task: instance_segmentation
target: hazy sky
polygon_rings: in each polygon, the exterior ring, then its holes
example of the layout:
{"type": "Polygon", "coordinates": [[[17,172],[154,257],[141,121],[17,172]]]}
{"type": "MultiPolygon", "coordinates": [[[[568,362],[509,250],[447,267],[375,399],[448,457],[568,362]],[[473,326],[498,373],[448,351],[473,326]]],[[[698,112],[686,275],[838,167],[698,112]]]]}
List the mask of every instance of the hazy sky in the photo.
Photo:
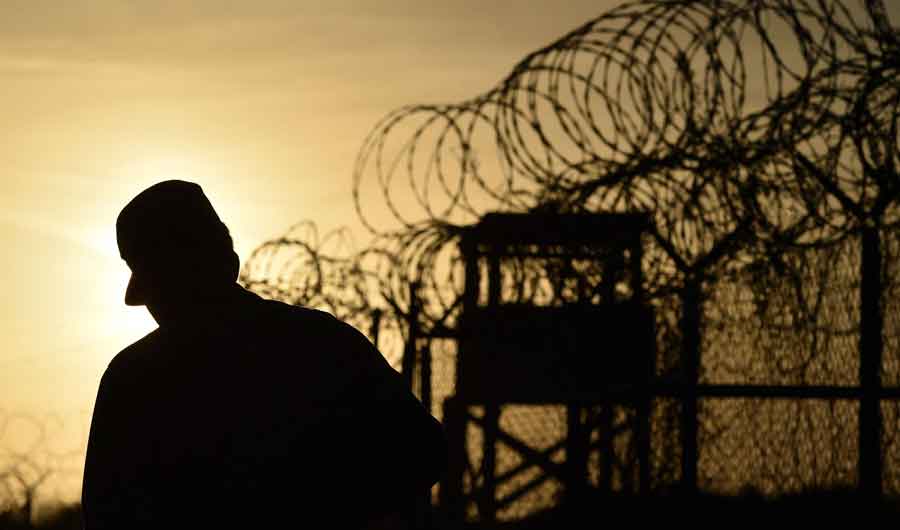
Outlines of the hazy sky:
{"type": "Polygon", "coordinates": [[[80,443],[100,375],[114,354],[155,326],[143,308],[124,307],[123,296],[128,272],[115,247],[114,222],[119,209],[136,193],[158,180],[181,178],[200,182],[230,228],[242,259],[257,245],[302,219],[312,219],[325,229],[349,224],[365,243],[350,196],[352,161],[366,134],[381,116],[407,103],[452,102],[476,95],[500,80],[521,57],[615,5],[618,1],[399,1],[319,2],[299,0],[239,2],[212,1],[84,0],[77,2],[6,0],[0,3],[0,179],[0,236],[6,258],[0,264],[6,294],[0,317],[0,412],[59,412],[69,419],[70,439],[80,443]]]}
{"type": "MultiPolygon", "coordinates": [[[[57,449],[80,448],[86,439],[86,428],[100,375],[113,355],[155,326],[144,308],[127,308],[122,301],[129,273],[116,250],[114,224],[120,208],[142,189],[160,180],[179,178],[200,182],[230,229],[242,260],[260,243],[301,220],[314,220],[323,230],[349,225],[362,245],[369,239],[357,220],[351,196],[352,166],[365,136],[381,117],[406,104],[456,102],[488,90],[524,56],[621,2],[617,0],[451,0],[444,2],[401,0],[331,1],[293,0],[226,1],[222,0],[0,0],[0,239],[5,249],[0,271],[7,292],[0,313],[0,424],[10,413],[59,414],[57,449]]],[[[0,431],[0,448],[15,442],[13,427],[0,431]]],[[[900,20],[900,2],[884,0],[894,20],[900,20]]],[[[79,469],[69,473],[77,489],[79,469]]]]}

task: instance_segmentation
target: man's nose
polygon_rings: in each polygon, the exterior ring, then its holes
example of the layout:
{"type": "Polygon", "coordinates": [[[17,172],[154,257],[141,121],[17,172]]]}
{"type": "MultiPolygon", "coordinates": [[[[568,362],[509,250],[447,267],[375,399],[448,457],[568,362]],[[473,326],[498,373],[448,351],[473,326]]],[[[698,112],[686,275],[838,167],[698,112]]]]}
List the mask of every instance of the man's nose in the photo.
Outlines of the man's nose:
{"type": "Polygon", "coordinates": [[[125,304],[129,306],[141,306],[146,304],[145,295],[142,283],[138,274],[132,271],[132,273],[127,286],[125,296],[125,304]]]}

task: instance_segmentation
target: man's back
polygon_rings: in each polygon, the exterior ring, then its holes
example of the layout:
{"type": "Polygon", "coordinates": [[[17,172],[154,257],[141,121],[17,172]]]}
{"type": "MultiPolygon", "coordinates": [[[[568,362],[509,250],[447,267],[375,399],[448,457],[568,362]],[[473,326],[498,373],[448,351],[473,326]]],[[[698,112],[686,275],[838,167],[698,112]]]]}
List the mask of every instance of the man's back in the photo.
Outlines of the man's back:
{"type": "Polygon", "coordinates": [[[109,366],[98,393],[85,473],[84,500],[87,528],[189,527],[198,524],[223,528],[265,527],[269,524],[328,520],[333,526],[353,527],[384,513],[400,509],[436,481],[444,463],[443,438],[439,424],[416,401],[397,374],[361,334],[327,314],[267,301],[237,287],[209,313],[154,332],[120,353],[109,366]]]}

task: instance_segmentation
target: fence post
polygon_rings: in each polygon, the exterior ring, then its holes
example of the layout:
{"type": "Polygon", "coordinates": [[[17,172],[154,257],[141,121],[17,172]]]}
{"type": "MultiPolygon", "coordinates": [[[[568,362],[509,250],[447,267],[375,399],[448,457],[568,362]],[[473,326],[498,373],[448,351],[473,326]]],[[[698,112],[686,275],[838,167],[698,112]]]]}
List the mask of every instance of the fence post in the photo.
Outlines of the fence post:
{"type": "Polygon", "coordinates": [[[381,309],[376,308],[372,312],[372,322],[370,327],[369,334],[374,345],[376,349],[378,349],[380,326],[381,319],[383,314],[381,309]]]}
{"type": "Polygon", "coordinates": [[[863,227],[861,239],[860,285],[860,326],[859,349],[860,353],[859,382],[862,392],[859,411],[859,489],[865,495],[875,498],[881,495],[881,476],[882,470],[881,451],[880,376],[881,372],[883,341],[883,324],[881,307],[882,285],[882,260],[879,230],[875,225],[863,227]]]}
{"type": "Polygon", "coordinates": [[[408,331],[408,335],[401,363],[401,372],[408,385],[413,389],[416,358],[416,343],[419,336],[419,305],[417,296],[418,290],[418,282],[411,282],[409,286],[409,295],[410,299],[409,308],[409,313],[407,317],[408,331]]]}
{"type": "Polygon", "coordinates": [[[686,278],[681,294],[682,311],[680,324],[682,336],[683,387],[681,406],[682,470],[682,489],[687,493],[696,493],[698,488],[697,477],[698,447],[698,401],[697,386],[699,377],[701,340],[700,331],[701,309],[700,288],[701,281],[692,275],[686,278]]]}

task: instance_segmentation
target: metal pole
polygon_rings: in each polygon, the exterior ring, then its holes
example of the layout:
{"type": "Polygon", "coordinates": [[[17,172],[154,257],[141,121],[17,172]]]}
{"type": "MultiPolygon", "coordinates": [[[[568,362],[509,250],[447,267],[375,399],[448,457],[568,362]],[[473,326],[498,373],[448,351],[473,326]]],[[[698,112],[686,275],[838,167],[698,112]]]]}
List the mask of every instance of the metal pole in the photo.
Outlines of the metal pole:
{"type": "Polygon", "coordinates": [[[881,448],[880,379],[883,343],[883,324],[881,307],[882,285],[882,261],[879,230],[873,226],[867,226],[862,230],[860,273],[861,278],[860,299],[860,328],[859,347],[860,353],[859,378],[862,394],[859,411],[859,487],[864,495],[876,498],[881,495],[881,475],[882,471],[881,448]]]}
{"type": "Polygon", "coordinates": [[[699,377],[701,340],[700,333],[701,306],[700,301],[700,281],[689,276],[682,290],[682,300],[681,331],[682,335],[683,389],[681,408],[682,465],[682,488],[687,493],[697,493],[698,432],[698,403],[697,386],[699,377]]]}
{"type": "Polygon", "coordinates": [[[418,287],[417,281],[409,284],[409,295],[410,299],[409,308],[409,313],[407,318],[408,330],[408,336],[401,363],[401,372],[408,385],[413,389],[416,351],[416,344],[419,334],[419,317],[418,319],[419,306],[417,297],[418,287]]]}
{"type": "Polygon", "coordinates": [[[372,312],[372,321],[371,326],[369,331],[369,335],[376,349],[378,348],[379,337],[380,327],[380,322],[383,314],[381,309],[376,308],[372,312]]]}

